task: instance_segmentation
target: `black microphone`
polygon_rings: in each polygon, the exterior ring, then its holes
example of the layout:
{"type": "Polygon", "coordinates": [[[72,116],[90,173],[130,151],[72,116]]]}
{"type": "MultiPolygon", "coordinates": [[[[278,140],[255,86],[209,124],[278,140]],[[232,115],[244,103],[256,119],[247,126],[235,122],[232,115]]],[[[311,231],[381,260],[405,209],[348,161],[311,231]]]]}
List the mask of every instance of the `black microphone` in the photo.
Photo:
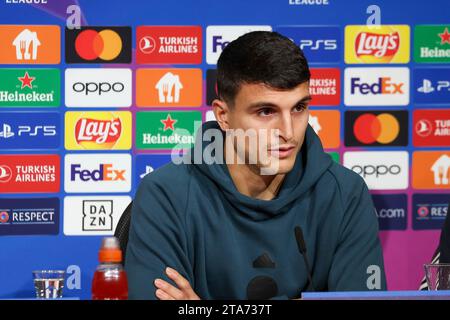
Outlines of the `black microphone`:
{"type": "Polygon", "coordinates": [[[315,290],[312,279],[309,262],[307,256],[307,251],[306,244],[304,239],[302,230],[300,226],[296,226],[295,229],[295,236],[297,243],[299,251],[302,255],[303,256],[308,275],[309,283],[312,289],[312,291],[316,291],[315,290]]]}

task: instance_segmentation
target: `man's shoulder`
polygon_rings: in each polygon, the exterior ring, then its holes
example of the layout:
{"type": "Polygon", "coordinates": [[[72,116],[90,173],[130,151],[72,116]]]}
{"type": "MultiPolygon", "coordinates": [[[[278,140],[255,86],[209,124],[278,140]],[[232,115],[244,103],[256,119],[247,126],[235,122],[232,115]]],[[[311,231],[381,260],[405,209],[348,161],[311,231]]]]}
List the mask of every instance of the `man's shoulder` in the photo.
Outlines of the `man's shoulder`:
{"type": "Polygon", "coordinates": [[[188,186],[192,173],[192,169],[190,165],[184,164],[177,164],[170,162],[156,169],[152,172],[146,175],[141,181],[141,186],[152,187],[156,187],[164,190],[178,192],[178,190],[183,190],[185,191],[188,186]]]}
{"type": "Polygon", "coordinates": [[[348,196],[348,195],[362,190],[366,185],[364,179],[358,174],[352,170],[349,169],[340,164],[333,162],[330,166],[327,171],[328,176],[332,179],[338,188],[340,189],[344,196],[348,196]]]}

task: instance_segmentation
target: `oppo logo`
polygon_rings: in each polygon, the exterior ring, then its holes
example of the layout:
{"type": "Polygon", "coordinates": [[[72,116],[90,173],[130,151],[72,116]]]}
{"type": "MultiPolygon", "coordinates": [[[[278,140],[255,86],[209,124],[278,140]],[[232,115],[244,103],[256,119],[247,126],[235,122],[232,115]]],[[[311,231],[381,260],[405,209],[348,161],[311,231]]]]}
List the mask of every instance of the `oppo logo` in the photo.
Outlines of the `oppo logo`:
{"type": "Polygon", "coordinates": [[[88,95],[92,93],[100,95],[104,93],[108,93],[112,92],[119,93],[123,92],[126,86],[121,82],[110,83],[108,82],[85,82],[87,83],[79,82],[75,82],[72,87],[73,91],[80,93],[84,93],[84,95],[88,95]]]}
{"type": "Polygon", "coordinates": [[[352,170],[357,173],[363,177],[374,176],[377,178],[388,174],[395,175],[399,175],[401,172],[401,167],[398,165],[393,165],[389,166],[383,165],[367,165],[361,166],[359,165],[355,165],[351,167],[352,170]]]}

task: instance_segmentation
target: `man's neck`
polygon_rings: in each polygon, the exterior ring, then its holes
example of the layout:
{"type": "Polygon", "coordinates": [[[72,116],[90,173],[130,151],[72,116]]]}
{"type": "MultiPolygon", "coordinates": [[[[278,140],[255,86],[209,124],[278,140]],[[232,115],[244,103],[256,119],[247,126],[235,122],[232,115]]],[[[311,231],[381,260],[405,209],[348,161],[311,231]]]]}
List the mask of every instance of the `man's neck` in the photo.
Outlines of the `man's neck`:
{"type": "Polygon", "coordinates": [[[270,200],[276,197],[283,181],[285,177],[285,174],[273,175],[260,175],[259,172],[260,169],[254,166],[243,164],[227,164],[231,177],[238,191],[246,196],[263,200],[270,200]]]}

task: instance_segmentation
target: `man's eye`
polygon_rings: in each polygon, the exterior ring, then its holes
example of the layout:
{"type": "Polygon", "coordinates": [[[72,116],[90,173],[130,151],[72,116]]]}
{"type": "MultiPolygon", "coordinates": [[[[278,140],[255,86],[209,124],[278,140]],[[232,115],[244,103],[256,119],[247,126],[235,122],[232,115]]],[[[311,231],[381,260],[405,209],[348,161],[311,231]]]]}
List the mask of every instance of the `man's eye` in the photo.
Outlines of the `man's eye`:
{"type": "Polygon", "coordinates": [[[301,104],[295,107],[294,108],[294,112],[301,112],[307,108],[307,106],[303,104],[301,104]]]}
{"type": "Polygon", "coordinates": [[[265,109],[261,109],[258,111],[258,115],[263,116],[271,116],[269,115],[273,114],[273,110],[269,108],[263,108],[265,109]]]}

